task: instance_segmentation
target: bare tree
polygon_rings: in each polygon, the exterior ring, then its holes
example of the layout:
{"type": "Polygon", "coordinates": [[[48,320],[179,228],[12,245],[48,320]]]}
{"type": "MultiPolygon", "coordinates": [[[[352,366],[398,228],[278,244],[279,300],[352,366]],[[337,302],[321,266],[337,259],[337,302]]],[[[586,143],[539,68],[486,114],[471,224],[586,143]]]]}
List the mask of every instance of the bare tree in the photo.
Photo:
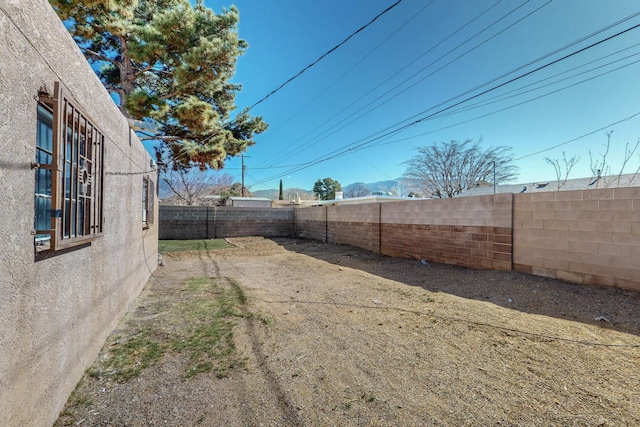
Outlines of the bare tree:
{"type": "MultiPolygon", "coordinates": [[[[621,177],[627,164],[637,150],[640,144],[640,137],[636,142],[636,144],[631,149],[628,142],[625,145],[625,151],[620,170],[617,176],[617,186],[620,186],[621,177]]],[[[636,174],[640,171],[640,164],[633,175],[634,179],[636,174]]],[[[631,182],[630,180],[629,186],[631,182]]]]}
{"type": "Polygon", "coordinates": [[[562,153],[563,157],[562,159],[563,163],[562,165],[559,159],[552,159],[548,157],[545,157],[545,162],[553,166],[556,174],[557,182],[557,190],[559,190],[565,185],[569,175],[572,169],[575,165],[581,158],[577,156],[574,156],[569,159],[568,160],[564,151],[562,153]]]}
{"type": "MultiPolygon", "coordinates": [[[[625,145],[624,153],[619,172],[615,176],[612,172],[611,165],[607,163],[607,157],[611,147],[611,137],[613,131],[606,132],[607,138],[604,153],[600,153],[600,159],[594,159],[590,149],[589,153],[592,173],[594,178],[589,185],[595,185],[596,188],[600,186],[605,187],[611,187],[615,182],[615,186],[620,186],[622,176],[626,167],[640,145],[640,137],[632,147],[628,142],[625,145]]],[[[633,178],[629,182],[629,186],[640,170],[640,164],[633,174],[633,178]]]]}
{"type": "Polygon", "coordinates": [[[164,182],[173,194],[171,198],[174,202],[174,204],[191,206],[200,204],[200,200],[206,193],[210,186],[209,179],[206,173],[196,168],[186,168],[174,170],[162,170],[162,177],[164,182]]]}
{"type": "Polygon", "coordinates": [[[350,198],[361,197],[365,196],[370,195],[371,191],[363,184],[356,184],[347,188],[346,187],[344,194],[345,198],[350,198]]]}
{"type": "Polygon", "coordinates": [[[230,191],[231,188],[234,184],[234,180],[232,175],[225,173],[220,174],[216,174],[211,176],[210,181],[211,188],[210,190],[212,195],[220,195],[230,191]]]}
{"type": "MultiPolygon", "coordinates": [[[[638,165],[627,185],[627,186],[631,186],[632,182],[633,183],[637,176],[640,172],[640,155],[639,153],[638,158],[639,160],[638,165]]],[[[640,138],[639,138],[636,144],[636,149],[639,143],[640,145],[640,138]]]]}
{"type": "Polygon", "coordinates": [[[511,148],[502,146],[483,149],[480,145],[480,141],[475,142],[469,139],[461,142],[454,140],[447,142],[434,143],[433,145],[418,148],[418,154],[413,158],[405,162],[407,166],[404,176],[419,181],[427,194],[438,197],[452,197],[470,188],[479,181],[483,181],[499,183],[515,179],[517,175],[517,168],[513,163],[511,148]]]}
{"type": "Polygon", "coordinates": [[[206,171],[202,171],[198,168],[183,168],[174,170],[163,170],[162,177],[164,182],[173,194],[170,200],[173,199],[174,204],[193,206],[208,204],[205,197],[219,195],[223,201],[230,196],[241,195],[241,184],[233,182],[233,176],[225,173],[221,174],[211,174],[206,171]]]}
{"type": "MultiPolygon", "coordinates": [[[[592,180],[589,185],[595,185],[596,188],[600,186],[600,182],[603,176],[606,177],[610,175],[610,167],[607,162],[607,158],[610,147],[611,136],[614,131],[610,131],[606,133],[607,137],[607,142],[605,146],[605,152],[600,154],[600,160],[594,160],[591,150],[589,150],[590,164],[590,168],[592,172],[592,180]]],[[[608,185],[604,185],[605,187],[608,185]]]]}

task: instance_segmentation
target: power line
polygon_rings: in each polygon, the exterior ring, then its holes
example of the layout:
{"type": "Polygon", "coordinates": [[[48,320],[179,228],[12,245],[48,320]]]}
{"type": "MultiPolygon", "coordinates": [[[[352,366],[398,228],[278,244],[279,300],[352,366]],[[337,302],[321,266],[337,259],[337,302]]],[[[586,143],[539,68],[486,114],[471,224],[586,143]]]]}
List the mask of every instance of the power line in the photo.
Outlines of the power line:
{"type": "MultiPolygon", "coordinates": [[[[450,125],[406,138],[398,140],[374,144],[370,144],[366,147],[362,147],[361,149],[388,144],[395,143],[425,135],[446,129],[452,128],[464,124],[502,112],[545,97],[589,81],[602,76],[640,62],[640,59],[600,74],[552,91],[520,102],[479,116],[450,125]]],[[[331,157],[331,159],[343,156],[350,153],[351,149],[331,157]]],[[[511,98],[531,91],[525,91],[520,94],[507,97],[507,98],[511,98]]],[[[478,108],[480,106],[488,105],[489,103],[484,103],[472,108],[478,108]]],[[[445,115],[440,115],[429,118],[432,119],[439,118],[445,115]]],[[[468,111],[470,108],[458,110],[457,112],[468,111]]],[[[557,148],[553,147],[542,152],[557,148]]],[[[454,112],[450,112],[447,115],[454,114],[454,112]]],[[[538,90],[540,87],[532,90],[538,90]]],[[[497,100],[490,103],[498,102],[497,100]]],[[[595,132],[602,130],[603,129],[599,129],[595,132]]]]}
{"type": "MultiPolygon", "coordinates": [[[[473,92],[525,68],[564,50],[568,48],[576,45],[590,38],[639,15],[640,11],[592,33],[566,45],[512,70],[464,92],[456,96],[438,104],[411,117],[411,119],[425,113],[437,107],[441,106],[458,98],[473,92]]],[[[468,100],[476,98],[496,89],[520,79],[578,54],[621,35],[640,26],[640,24],[634,26],[578,50],[574,52],[526,73],[492,88],[464,100],[445,109],[452,108],[468,100]]],[[[439,112],[433,113],[438,114],[439,112]]]]}
{"type": "MultiPolygon", "coordinates": [[[[607,63],[573,75],[530,89],[524,90],[528,87],[550,80],[562,75],[594,63],[627,50],[640,46],[640,42],[636,44],[625,48],[572,68],[542,79],[522,87],[514,89],[504,93],[462,108],[454,110],[439,116],[440,117],[451,115],[496,103],[503,100],[511,98],[562,82],[598,69],[603,68],[621,61],[640,55],[640,52],[635,53],[627,56],[607,63]]],[[[636,61],[625,66],[632,65],[636,61]]],[[[616,71],[618,68],[610,71],[616,71]]]]}
{"type": "MultiPolygon", "coordinates": [[[[333,133],[331,128],[327,129],[286,156],[283,160],[303,151],[309,146],[314,145],[350,125],[372,111],[373,109],[360,116],[336,130],[335,127],[347,121],[352,117],[384,96],[408,81],[440,60],[494,26],[525,5],[525,2],[511,10],[472,36],[468,38],[428,65],[385,92],[383,94],[341,120],[333,126],[333,133]]],[[[407,64],[391,76],[384,80],[369,91],[326,120],[314,129],[306,134],[303,138],[311,134],[341,114],[371,93],[392,79],[400,73],[470,25],[494,8],[500,2],[498,1],[473,18],[428,49],[412,61],[407,64]]]]}
{"type": "MultiPolygon", "coordinates": [[[[455,107],[512,83],[532,74],[540,71],[569,58],[629,32],[640,27],[640,23],[628,28],[566,55],[558,59],[549,62],[530,71],[524,73],[505,82],[496,85],[477,94],[468,97],[449,106],[405,124],[401,126],[401,122],[392,126],[400,126],[375,137],[373,136],[392,128],[389,127],[352,143],[306,163],[295,169],[286,173],[292,173],[346,154],[355,151],[383,138],[389,137],[406,129],[436,116],[455,107]],[[364,140],[359,145],[357,143],[364,140]]],[[[275,177],[270,177],[260,182],[265,182],[275,177]]],[[[429,111],[436,107],[432,107],[424,112],[429,111]]],[[[458,99],[459,95],[451,99],[458,99]]]]}
{"type": "MultiPolygon", "coordinates": [[[[410,85],[379,104],[361,114],[349,123],[337,130],[326,136],[329,136],[369,114],[413,87],[462,58],[517,24],[551,3],[551,0],[548,0],[546,3],[526,15],[475,46],[470,48],[431,73],[410,85]]],[[[523,3],[484,29],[447,52],[420,70],[404,80],[349,116],[344,120],[339,123],[343,122],[372,104],[410,80],[429,68],[448,55],[464,45],[495,25],[525,5],[527,3],[523,3]]]]}
{"type": "Polygon", "coordinates": [[[404,126],[408,127],[421,122],[440,113],[448,110],[471,100],[477,98],[500,88],[551,66],[561,61],[565,60],[617,37],[640,27],[640,23],[633,26],[585,47],[536,68],[504,82],[483,91],[442,109],[436,112],[420,118],[404,126]]]}
{"type": "MultiPolygon", "coordinates": [[[[280,124],[278,129],[271,131],[271,135],[288,123],[296,116],[306,108],[317,100],[331,88],[355,69],[359,65],[363,62],[409,23],[413,20],[432,4],[436,0],[432,0],[425,5],[408,19],[401,24],[381,42],[378,44],[347,70],[330,84],[320,91],[314,98],[310,100],[293,114],[288,117],[284,122],[280,124]]],[[[289,149],[285,147],[270,158],[281,158],[281,154],[289,149]]],[[[308,133],[309,135],[327,122],[327,120],[308,133]]],[[[403,69],[409,66],[411,64],[407,64],[403,69]]],[[[300,146],[296,151],[300,152],[300,146]]],[[[416,58],[412,63],[418,60],[416,58]]],[[[291,154],[289,151],[289,158],[291,154]]]]}
{"type": "MultiPolygon", "coordinates": [[[[640,15],[639,11],[604,27],[542,56],[488,81],[447,100],[433,106],[404,120],[409,120],[436,108],[442,106],[463,96],[473,92],[510,75],[529,66],[580,43],[590,38],[629,20],[640,15]]],[[[338,131],[360,119],[382,105],[421,81],[439,71],[451,63],[493,38],[537,11],[549,4],[549,1],[533,11],[528,13],[525,17],[521,18],[480,44],[468,50],[440,68],[412,85],[401,92],[386,100],[381,104],[369,110],[350,122],[320,139],[315,141],[315,143],[332,135],[338,131]]],[[[617,37],[625,32],[636,28],[636,26],[614,35],[601,41],[574,52],[567,56],[547,64],[540,68],[537,68],[516,78],[516,80],[524,77],[556,63],[590,48],[607,41],[611,38],[617,37]]],[[[502,84],[480,93],[470,98],[465,99],[442,110],[440,110],[407,126],[411,126],[433,116],[439,115],[440,116],[442,112],[455,107],[470,100],[481,96],[502,86],[509,84],[515,80],[510,80],[502,84]]],[[[453,51],[498,22],[522,6],[521,5],[493,23],[489,26],[464,42],[460,44],[455,48],[450,50],[447,54],[453,51]]],[[[379,132],[385,131],[401,124],[403,122],[399,122],[388,127],[379,132]]],[[[418,72],[420,72],[432,65],[446,55],[445,54],[418,72]]],[[[390,93],[390,90],[384,94],[367,105],[370,105],[377,100],[381,99],[384,95],[390,93]]],[[[301,151],[300,149],[282,159],[283,160],[301,151]]],[[[354,115],[352,114],[338,123],[343,123],[348,119],[354,115]]],[[[344,147],[345,148],[358,143],[361,139],[350,144],[344,147]]],[[[409,78],[413,77],[418,74],[416,73],[409,78]]],[[[405,79],[401,84],[409,80],[405,79]]],[[[400,86],[400,84],[393,87],[396,88],[400,86]]],[[[316,139],[320,138],[320,134],[317,138],[316,139]]],[[[363,111],[361,109],[357,111],[363,111]]],[[[377,134],[372,134],[372,136],[377,134]]]]}
{"type": "MultiPolygon", "coordinates": [[[[382,143],[372,144],[365,148],[369,148],[377,146],[386,145],[404,141],[433,133],[458,126],[464,124],[502,112],[545,97],[551,95],[594,79],[640,62],[640,60],[637,60],[617,68],[583,80],[561,88],[526,100],[470,119],[459,122],[408,137],[382,143]]],[[[552,147],[533,154],[538,154],[541,152],[548,151],[559,146],[567,144],[576,140],[607,128],[607,126],[572,140],[568,141],[557,146],[552,147]]],[[[620,123],[628,119],[635,117],[635,115],[612,124],[610,126],[620,123]]],[[[468,111],[472,108],[468,108],[455,111],[457,112],[468,111]]],[[[477,108],[488,104],[481,104],[474,107],[477,108]]],[[[454,114],[456,112],[450,112],[448,115],[454,114]]],[[[344,155],[349,154],[346,152],[339,155],[344,155]]],[[[437,118],[443,117],[439,115],[437,118]]]]}
{"type": "Polygon", "coordinates": [[[610,128],[614,126],[634,118],[640,116],[640,112],[637,113],[614,122],[593,131],[587,133],[580,136],[564,142],[555,145],[526,155],[513,160],[517,161],[540,154],[549,151],[576,141],[586,137],[610,128]]]}
{"type": "Polygon", "coordinates": [[[376,16],[366,24],[361,27],[351,34],[341,42],[323,54],[313,62],[305,67],[292,77],[287,80],[251,106],[248,110],[252,109],[264,101],[301,75],[306,71],[318,63],[327,56],[336,50],[357,34],[365,29],[382,16],[400,4],[402,0],[398,0],[393,4],[376,16]]]}

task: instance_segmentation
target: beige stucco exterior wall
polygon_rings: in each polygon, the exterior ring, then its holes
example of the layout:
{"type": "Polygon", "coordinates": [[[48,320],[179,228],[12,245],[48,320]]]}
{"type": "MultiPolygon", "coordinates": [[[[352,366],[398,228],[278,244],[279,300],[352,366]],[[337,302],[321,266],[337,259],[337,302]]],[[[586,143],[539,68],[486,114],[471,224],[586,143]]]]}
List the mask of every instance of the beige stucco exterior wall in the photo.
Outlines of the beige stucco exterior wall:
{"type": "Polygon", "coordinates": [[[156,176],[147,153],[109,97],[46,0],[2,0],[0,4],[0,96],[3,102],[0,126],[0,426],[51,426],[83,372],[94,360],[102,344],[147,282],[157,263],[157,225],[142,230],[142,180],[145,175],[156,181],[156,176]],[[36,122],[36,94],[43,85],[52,90],[55,81],[61,82],[93,120],[106,134],[104,201],[104,236],[87,247],[35,262],[32,232],[34,226],[34,172],[29,165],[35,158],[36,122]]]}

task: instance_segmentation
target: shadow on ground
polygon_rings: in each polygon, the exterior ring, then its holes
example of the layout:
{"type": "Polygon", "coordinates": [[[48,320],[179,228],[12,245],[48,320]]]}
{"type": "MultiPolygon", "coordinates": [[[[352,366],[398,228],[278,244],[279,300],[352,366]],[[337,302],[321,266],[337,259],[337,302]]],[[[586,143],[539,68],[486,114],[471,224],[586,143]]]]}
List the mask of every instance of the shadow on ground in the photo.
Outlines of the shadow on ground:
{"type": "Polygon", "coordinates": [[[273,238],[272,240],[287,250],[309,256],[337,265],[361,270],[375,275],[434,292],[442,292],[465,298],[489,302],[509,309],[585,323],[640,336],[640,293],[618,289],[573,284],[557,280],[510,271],[498,271],[478,270],[442,264],[428,263],[418,260],[389,257],[346,245],[336,245],[302,239],[286,238],[273,238]]]}

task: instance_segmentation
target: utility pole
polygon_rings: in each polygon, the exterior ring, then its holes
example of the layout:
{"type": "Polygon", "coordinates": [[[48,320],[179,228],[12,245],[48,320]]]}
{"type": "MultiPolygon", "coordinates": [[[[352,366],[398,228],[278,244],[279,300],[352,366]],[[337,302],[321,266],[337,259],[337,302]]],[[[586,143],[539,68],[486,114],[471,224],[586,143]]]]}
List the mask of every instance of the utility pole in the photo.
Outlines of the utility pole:
{"type": "Polygon", "coordinates": [[[250,156],[241,155],[242,163],[242,184],[241,182],[242,189],[242,197],[246,196],[245,195],[245,179],[246,167],[244,163],[244,161],[245,157],[249,158],[250,156]]]}

